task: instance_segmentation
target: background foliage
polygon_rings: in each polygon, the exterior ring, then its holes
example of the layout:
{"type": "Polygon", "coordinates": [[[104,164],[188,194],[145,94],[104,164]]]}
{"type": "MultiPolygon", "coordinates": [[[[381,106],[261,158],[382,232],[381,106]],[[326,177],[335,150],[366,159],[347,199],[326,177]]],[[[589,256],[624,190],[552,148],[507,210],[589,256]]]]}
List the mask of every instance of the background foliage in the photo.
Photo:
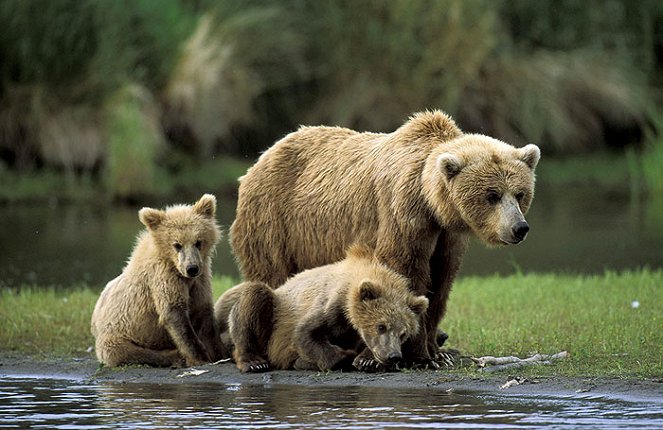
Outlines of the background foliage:
{"type": "Polygon", "coordinates": [[[646,182],[653,189],[661,189],[661,144],[660,97],[663,56],[663,4],[655,0],[560,1],[416,0],[339,0],[320,2],[305,0],[105,0],[4,0],[0,10],[0,169],[27,171],[58,169],[72,176],[83,174],[98,178],[111,195],[122,196],[152,192],[160,170],[178,170],[171,160],[184,158],[205,159],[220,153],[253,156],[299,124],[332,124],[388,132],[402,123],[413,111],[438,107],[452,114],[466,131],[486,133],[519,145],[535,141],[548,153],[564,154],[635,146],[642,151],[643,174],[654,172],[646,182]],[[130,166],[132,162],[148,166],[146,176],[132,180],[117,166],[130,166]]]}

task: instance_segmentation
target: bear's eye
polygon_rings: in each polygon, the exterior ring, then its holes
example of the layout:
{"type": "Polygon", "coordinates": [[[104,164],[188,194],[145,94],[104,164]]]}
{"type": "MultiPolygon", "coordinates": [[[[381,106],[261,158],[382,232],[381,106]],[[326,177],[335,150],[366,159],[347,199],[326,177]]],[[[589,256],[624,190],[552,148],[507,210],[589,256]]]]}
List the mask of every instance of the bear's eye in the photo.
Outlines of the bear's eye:
{"type": "Polygon", "coordinates": [[[494,190],[488,190],[486,193],[486,199],[488,203],[492,205],[498,203],[501,199],[502,195],[501,197],[500,193],[494,190]]]}
{"type": "Polygon", "coordinates": [[[524,196],[524,192],[518,192],[515,196],[515,197],[519,203],[520,202],[523,200],[524,196]]]}
{"type": "Polygon", "coordinates": [[[387,328],[384,324],[380,324],[376,327],[378,334],[382,334],[386,333],[387,329],[387,328]]]}
{"type": "Polygon", "coordinates": [[[182,250],[182,246],[181,244],[176,242],[176,243],[173,244],[174,249],[178,252],[180,252],[182,250]]]}
{"type": "Polygon", "coordinates": [[[194,246],[199,250],[200,250],[202,246],[202,242],[199,240],[195,242],[194,246]]]}

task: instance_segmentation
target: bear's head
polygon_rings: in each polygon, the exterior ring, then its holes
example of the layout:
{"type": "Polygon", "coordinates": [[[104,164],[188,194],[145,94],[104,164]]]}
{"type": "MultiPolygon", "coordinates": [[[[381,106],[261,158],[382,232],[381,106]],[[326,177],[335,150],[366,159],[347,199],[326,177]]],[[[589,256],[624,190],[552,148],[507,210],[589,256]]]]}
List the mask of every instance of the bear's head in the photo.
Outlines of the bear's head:
{"type": "Polygon", "coordinates": [[[158,254],[172,265],[183,278],[195,278],[206,268],[220,238],[220,231],[215,219],[216,205],[216,198],[210,194],[205,194],[193,205],[177,205],[161,210],[149,208],[144,208],[139,211],[139,219],[147,228],[149,234],[158,250],[158,254]]]}
{"type": "Polygon", "coordinates": [[[347,314],[348,318],[374,356],[376,360],[385,365],[392,365],[398,363],[402,358],[401,345],[408,339],[417,334],[420,328],[420,316],[428,309],[428,299],[423,296],[417,296],[412,293],[404,279],[393,285],[382,285],[373,280],[365,279],[352,289],[349,294],[347,314]]]}
{"type": "Polygon", "coordinates": [[[428,197],[443,225],[460,230],[470,228],[481,240],[490,245],[516,244],[524,240],[530,227],[524,217],[527,212],[533,199],[535,179],[534,171],[540,159],[540,150],[536,145],[530,144],[518,149],[496,139],[481,135],[467,134],[440,145],[433,152],[429,164],[434,164],[431,183],[428,197]]]}

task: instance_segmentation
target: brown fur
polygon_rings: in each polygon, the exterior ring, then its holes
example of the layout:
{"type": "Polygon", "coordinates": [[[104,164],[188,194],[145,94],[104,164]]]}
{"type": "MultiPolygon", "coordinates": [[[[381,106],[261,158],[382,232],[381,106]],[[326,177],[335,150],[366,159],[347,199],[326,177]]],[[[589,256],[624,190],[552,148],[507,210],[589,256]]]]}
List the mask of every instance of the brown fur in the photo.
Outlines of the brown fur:
{"type": "Polygon", "coordinates": [[[419,331],[419,316],[427,309],[428,299],[411,294],[407,280],[378,262],[365,247],[355,247],[350,250],[346,259],[340,262],[302,272],[274,291],[264,283],[246,282],[235,287],[224,294],[215,304],[215,319],[224,326],[226,321],[235,349],[233,355],[239,369],[246,372],[267,370],[269,366],[276,369],[288,369],[292,368],[325,370],[349,366],[362,348],[361,361],[353,364],[361,370],[379,370],[401,358],[401,344],[419,331]]]}
{"type": "Polygon", "coordinates": [[[211,286],[211,258],[220,237],[219,228],[215,220],[216,198],[208,193],[192,206],[180,205],[161,210],[143,208],[139,213],[140,220],[147,228],[139,237],[130,259],[122,274],[107,284],[97,302],[92,317],[91,330],[96,339],[96,353],[99,361],[111,367],[128,364],[146,364],[154,366],[192,366],[218,359],[224,355],[213,318],[213,302],[211,286]]]}
{"type": "Polygon", "coordinates": [[[414,293],[426,294],[430,301],[421,336],[406,348],[414,363],[428,363],[436,346],[437,327],[445,312],[448,295],[466,249],[468,234],[474,234],[490,246],[523,240],[526,229],[515,236],[516,225],[526,225],[523,215],[528,210],[534,191],[534,169],[541,155],[535,144],[519,149],[487,136],[463,134],[450,117],[438,111],[418,113],[391,134],[361,133],[339,127],[305,127],[287,136],[267,150],[240,181],[237,217],[231,228],[231,243],[242,274],[246,280],[263,282],[273,287],[280,285],[292,274],[340,260],[346,247],[355,242],[373,248],[379,260],[410,279],[414,293]],[[500,197],[498,202],[488,202],[489,192],[500,197]]]}

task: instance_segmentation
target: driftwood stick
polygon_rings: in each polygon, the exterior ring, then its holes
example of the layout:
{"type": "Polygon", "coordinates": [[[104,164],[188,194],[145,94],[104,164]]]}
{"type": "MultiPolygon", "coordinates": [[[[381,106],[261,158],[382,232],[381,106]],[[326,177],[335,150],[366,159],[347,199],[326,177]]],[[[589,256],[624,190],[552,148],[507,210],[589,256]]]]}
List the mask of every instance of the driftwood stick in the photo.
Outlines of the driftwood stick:
{"type": "Polygon", "coordinates": [[[486,357],[472,358],[473,362],[484,371],[489,372],[518,368],[530,365],[539,364],[550,364],[554,360],[566,358],[570,355],[567,351],[563,351],[556,354],[536,354],[530,357],[523,359],[513,356],[502,357],[484,356],[486,357]]]}

